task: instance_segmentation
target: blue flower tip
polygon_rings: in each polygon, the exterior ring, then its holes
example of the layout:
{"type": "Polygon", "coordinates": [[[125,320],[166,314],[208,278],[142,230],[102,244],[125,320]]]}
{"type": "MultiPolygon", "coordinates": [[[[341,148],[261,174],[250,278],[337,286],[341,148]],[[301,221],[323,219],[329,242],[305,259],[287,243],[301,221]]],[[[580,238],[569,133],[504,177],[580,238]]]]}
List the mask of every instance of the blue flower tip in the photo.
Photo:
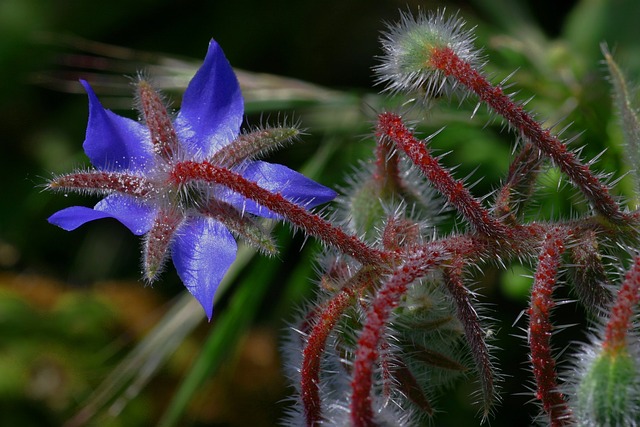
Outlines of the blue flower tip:
{"type": "Polygon", "coordinates": [[[87,93],[87,94],[91,95],[95,95],[95,93],[92,88],[88,81],[84,79],[79,79],[80,84],[82,85],[87,93]]]}
{"type": "Polygon", "coordinates": [[[194,294],[194,296],[201,306],[202,307],[209,322],[211,321],[213,314],[213,299],[211,298],[205,297],[205,295],[200,295],[194,294]]]}

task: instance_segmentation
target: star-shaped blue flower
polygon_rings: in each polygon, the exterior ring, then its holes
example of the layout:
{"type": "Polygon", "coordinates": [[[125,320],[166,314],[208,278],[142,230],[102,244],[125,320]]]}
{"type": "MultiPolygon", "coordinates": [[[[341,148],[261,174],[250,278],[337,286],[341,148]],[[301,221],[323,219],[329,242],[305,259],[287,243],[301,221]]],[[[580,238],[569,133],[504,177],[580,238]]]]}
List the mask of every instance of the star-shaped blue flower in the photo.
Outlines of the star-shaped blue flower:
{"type": "Polygon", "coordinates": [[[223,186],[198,181],[179,185],[170,177],[174,166],[182,162],[215,162],[240,174],[245,178],[306,208],[310,208],[334,199],[335,192],[284,166],[251,159],[261,151],[261,133],[240,135],[244,109],[243,100],[237,78],[218,44],[212,40],[203,64],[189,84],[183,97],[181,110],[173,120],[157,94],[144,79],[138,83],[138,102],[145,121],[141,122],[122,117],[104,108],[87,82],[82,82],[89,96],[89,121],[83,147],[95,169],[55,177],[49,184],[49,188],[93,193],[106,196],[92,208],[75,206],[61,210],[50,217],[49,222],[69,231],[95,219],[115,218],[137,235],[145,235],[143,261],[145,278],[151,282],[157,278],[169,253],[183,283],[202,305],[208,317],[212,317],[214,292],[236,256],[237,244],[232,232],[262,247],[271,245],[254,216],[276,218],[276,214],[223,186]]]}

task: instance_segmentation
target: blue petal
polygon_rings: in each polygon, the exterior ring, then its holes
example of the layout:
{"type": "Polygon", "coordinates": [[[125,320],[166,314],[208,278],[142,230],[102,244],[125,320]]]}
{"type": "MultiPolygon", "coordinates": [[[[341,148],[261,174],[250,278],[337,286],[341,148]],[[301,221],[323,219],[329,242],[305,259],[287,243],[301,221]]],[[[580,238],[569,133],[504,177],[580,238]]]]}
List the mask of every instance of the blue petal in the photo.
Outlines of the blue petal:
{"type": "Polygon", "coordinates": [[[197,217],[190,219],[177,230],[172,247],[172,258],[179,276],[185,286],[201,304],[210,320],[213,312],[213,300],[216,289],[230,266],[236,258],[237,246],[236,241],[225,226],[215,220],[208,218],[197,217]]]}
{"type": "MultiPolygon", "coordinates": [[[[261,187],[275,193],[279,193],[288,200],[309,209],[332,200],[337,196],[336,192],[283,165],[275,164],[259,161],[249,162],[241,174],[247,179],[255,182],[261,187]]],[[[245,198],[239,194],[228,191],[222,198],[239,209],[257,215],[270,218],[280,218],[276,214],[252,201],[245,198]]]]}
{"type": "Polygon", "coordinates": [[[144,170],[153,167],[153,152],[147,129],[139,123],[130,119],[118,115],[106,109],[102,106],[95,93],[86,81],[81,81],[89,97],[89,119],[83,148],[93,165],[99,169],[106,170],[144,170]]]}
{"type": "Polygon", "coordinates": [[[90,221],[106,218],[113,218],[119,221],[127,227],[134,235],[141,235],[150,230],[157,212],[154,208],[141,204],[131,197],[122,195],[111,195],[102,200],[93,208],[79,206],[75,206],[64,209],[53,214],[47,221],[62,228],[67,231],[71,231],[90,221]]]}
{"type": "Polygon", "coordinates": [[[152,227],[157,214],[157,207],[151,206],[141,203],[135,198],[131,196],[118,194],[112,194],[100,201],[93,209],[107,213],[127,227],[135,235],[142,235],[149,231],[152,227]]]}
{"type": "Polygon", "coordinates": [[[87,222],[99,219],[112,217],[108,213],[97,211],[91,208],[80,206],[71,206],[73,207],[66,208],[55,213],[48,218],[48,222],[57,226],[67,231],[71,231],[74,230],[87,222]]]}
{"type": "Polygon", "coordinates": [[[235,139],[239,132],[242,121],[244,109],[243,100],[237,79],[221,48],[215,41],[211,40],[204,62],[189,84],[184,94],[181,109],[175,121],[176,130],[187,158],[198,161],[210,158],[215,152],[235,139]]]}

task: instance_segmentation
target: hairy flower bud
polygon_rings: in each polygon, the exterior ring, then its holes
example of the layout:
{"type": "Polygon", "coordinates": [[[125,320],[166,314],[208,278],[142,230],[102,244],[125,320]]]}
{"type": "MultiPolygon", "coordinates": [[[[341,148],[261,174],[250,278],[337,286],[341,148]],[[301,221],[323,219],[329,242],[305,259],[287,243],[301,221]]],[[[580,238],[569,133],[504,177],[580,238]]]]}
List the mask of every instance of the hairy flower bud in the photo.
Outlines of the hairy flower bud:
{"type": "Polygon", "coordinates": [[[474,37],[469,30],[464,30],[465,21],[455,15],[447,17],[444,10],[426,15],[421,13],[416,16],[402,12],[399,24],[389,26],[381,41],[384,54],[381,58],[381,63],[375,69],[378,83],[384,84],[387,90],[394,92],[420,92],[428,96],[437,96],[443,93],[447,93],[455,87],[455,81],[447,79],[445,75],[430,62],[433,50],[448,48],[454,51],[456,55],[468,62],[474,64],[478,63],[479,52],[473,47],[474,37]]]}
{"type": "Polygon", "coordinates": [[[626,426],[637,425],[638,406],[640,395],[640,378],[637,360],[627,351],[604,351],[592,359],[579,384],[577,390],[575,410],[579,425],[584,426],[626,426]]]}

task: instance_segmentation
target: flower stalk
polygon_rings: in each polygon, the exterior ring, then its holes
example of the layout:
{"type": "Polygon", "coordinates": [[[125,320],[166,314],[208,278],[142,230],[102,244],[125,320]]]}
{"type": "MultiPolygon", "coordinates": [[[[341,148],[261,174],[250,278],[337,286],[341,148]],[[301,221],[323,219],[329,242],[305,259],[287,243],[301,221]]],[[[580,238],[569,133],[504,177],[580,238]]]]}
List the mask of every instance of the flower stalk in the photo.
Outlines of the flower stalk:
{"type": "Polygon", "coordinates": [[[462,279],[462,265],[461,260],[454,260],[453,267],[445,269],[443,276],[445,286],[455,305],[457,317],[462,323],[466,340],[470,348],[479,376],[482,392],[482,401],[483,419],[487,418],[496,398],[495,376],[494,369],[478,314],[472,303],[470,291],[465,286],[462,279]]]}
{"type": "Polygon", "coordinates": [[[610,316],[606,328],[603,346],[607,351],[616,352],[628,347],[628,338],[632,323],[633,316],[640,301],[640,257],[636,257],[632,266],[628,272],[622,285],[618,291],[616,301],[610,311],[610,316]]]}
{"type": "Polygon", "coordinates": [[[429,65],[442,72],[446,76],[450,76],[474,93],[497,113],[506,119],[508,123],[520,132],[526,140],[530,142],[543,153],[551,158],[554,162],[572,181],[592,204],[595,210],[614,223],[622,224],[627,218],[609,193],[609,189],[591,172],[588,166],[582,163],[574,153],[568,150],[565,144],[539,123],[519,105],[503,92],[502,88],[493,85],[469,63],[463,60],[451,48],[433,48],[429,56],[429,65]]]}
{"type": "Polygon", "coordinates": [[[302,207],[284,198],[281,194],[268,191],[257,184],[244,178],[239,174],[207,162],[198,162],[185,161],[177,164],[171,172],[171,180],[175,185],[180,185],[195,181],[203,181],[223,185],[249,199],[256,201],[262,206],[284,217],[292,224],[302,229],[309,235],[316,237],[327,244],[331,245],[366,265],[384,265],[392,259],[390,255],[370,247],[365,243],[343,231],[317,215],[310,213],[302,207]]]}
{"type": "Polygon", "coordinates": [[[455,180],[447,170],[442,167],[426,148],[424,143],[417,140],[413,134],[408,130],[398,115],[391,113],[383,113],[379,116],[377,132],[379,136],[387,138],[403,150],[439,192],[446,197],[447,201],[456,208],[471,225],[475,229],[484,234],[496,238],[505,238],[508,233],[508,228],[496,218],[492,217],[488,210],[483,207],[480,202],[473,197],[462,181],[455,180]]]}
{"type": "Polygon", "coordinates": [[[561,257],[565,250],[568,233],[564,230],[557,228],[549,232],[545,238],[538,260],[538,265],[531,294],[531,302],[529,310],[529,342],[531,349],[531,361],[537,388],[536,396],[542,403],[543,409],[548,415],[551,426],[562,426],[572,424],[571,412],[564,396],[558,389],[556,366],[555,360],[551,353],[551,338],[553,327],[550,320],[551,311],[554,306],[552,294],[557,282],[557,278],[561,261],[561,257]]]}
{"type": "Polygon", "coordinates": [[[392,310],[398,306],[400,299],[405,293],[412,282],[421,277],[441,263],[445,254],[442,248],[432,244],[429,250],[421,251],[413,256],[395,270],[388,280],[379,289],[367,313],[366,320],[357,343],[351,385],[352,391],[350,407],[351,419],[353,427],[367,427],[375,424],[372,398],[371,394],[373,385],[374,367],[380,356],[380,347],[385,331],[385,326],[389,323],[392,310]]]}

